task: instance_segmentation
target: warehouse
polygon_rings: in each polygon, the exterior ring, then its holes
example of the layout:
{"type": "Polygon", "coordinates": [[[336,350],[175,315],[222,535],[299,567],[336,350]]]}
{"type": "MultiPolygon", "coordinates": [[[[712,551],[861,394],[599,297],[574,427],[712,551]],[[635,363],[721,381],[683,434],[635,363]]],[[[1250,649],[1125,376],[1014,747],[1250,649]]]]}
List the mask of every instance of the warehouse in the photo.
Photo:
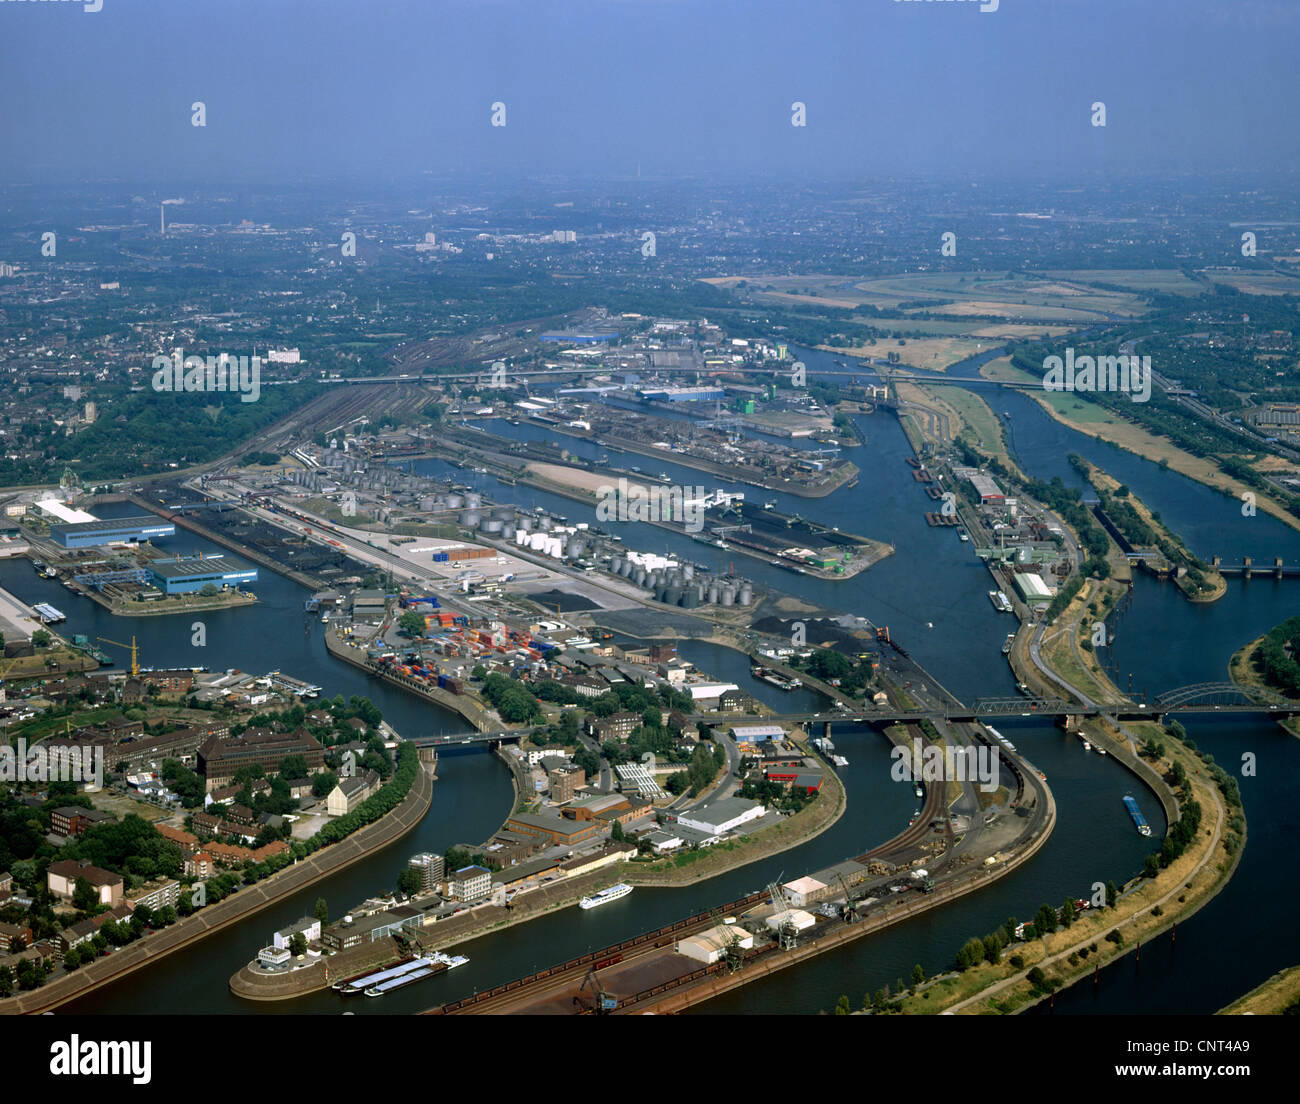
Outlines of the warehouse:
{"type": "Polygon", "coordinates": [[[675,948],[678,953],[702,963],[711,965],[725,956],[727,948],[733,941],[739,949],[748,950],[753,949],[754,937],[750,932],[736,924],[727,924],[723,923],[693,936],[684,938],[678,941],[675,948]]]}
{"type": "Polygon", "coordinates": [[[1033,609],[1037,609],[1047,606],[1052,601],[1053,593],[1039,574],[1031,572],[1019,572],[1014,577],[1015,584],[1025,602],[1033,609]]]}
{"type": "Polygon", "coordinates": [[[152,516],[143,516],[70,523],[50,526],[50,534],[52,539],[66,549],[73,549],[122,543],[150,541],[160,537],[175,536],[175,525],[152,516]]]}
{"type": "Polygon", "coordinates": [[[161,561],[150,564],[147,569],[153,584],[166,595],[197,592],[209,584],[219,587],[236,587],[241,584],[255,582],[259,576],[255,568],[238,568],[231,565],[223,565],[221,560],[212,558],[170,561],[161,561]]]}
{"type": "Polygon", "coordinates": [[[697,386],[695,387],[662,387],[642,389],[639,393],[641,398],[651,401],[675,402],[690,401],[707,401],[722,400],[726,398],[726,391],[720,387],[697,386]]]}
{"type": "Polygon", "coordinates": [[[758,803],[735,797],[721,799],[689,813],[678,815],[677,823],[686,828],[691,828],[716,836],[720,836],[747,822],[761,818],[766,812],[765,807],[758,803]]]}

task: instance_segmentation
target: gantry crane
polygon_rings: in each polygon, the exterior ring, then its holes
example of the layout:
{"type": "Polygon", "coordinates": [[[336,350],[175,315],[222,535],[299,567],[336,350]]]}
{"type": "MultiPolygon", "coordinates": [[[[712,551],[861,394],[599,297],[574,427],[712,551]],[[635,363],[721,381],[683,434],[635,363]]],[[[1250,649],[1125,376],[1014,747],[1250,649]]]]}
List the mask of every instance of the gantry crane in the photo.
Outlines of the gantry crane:
{"type": "Polygon", "coordinates": [[[138,649],[135,636],[133,634],[131,644],[129,645],[103,637],[96,637],[100,641],[124,648],[129,649],[131,656],[131,677],[134,679],[138,678],[139,673],[138,654],[138,649]]]}

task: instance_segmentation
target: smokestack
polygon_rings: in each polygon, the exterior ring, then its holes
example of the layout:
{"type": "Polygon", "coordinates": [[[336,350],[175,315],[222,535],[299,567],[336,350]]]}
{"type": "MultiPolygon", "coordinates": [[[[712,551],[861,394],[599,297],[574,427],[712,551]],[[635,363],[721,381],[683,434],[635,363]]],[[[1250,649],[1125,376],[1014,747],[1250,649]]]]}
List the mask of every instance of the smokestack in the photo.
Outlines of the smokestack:
{"type": "Polygon", "coordinates": [[[165,236],[165,204],[160,203],[160,234],[165,236]]]}

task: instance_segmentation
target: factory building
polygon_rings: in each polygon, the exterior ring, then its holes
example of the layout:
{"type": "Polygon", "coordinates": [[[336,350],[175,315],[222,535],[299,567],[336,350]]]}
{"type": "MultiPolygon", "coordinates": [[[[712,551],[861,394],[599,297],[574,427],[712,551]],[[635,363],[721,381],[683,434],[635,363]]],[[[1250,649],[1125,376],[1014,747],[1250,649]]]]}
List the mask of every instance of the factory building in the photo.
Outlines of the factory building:
{"type": "Polygon", "coordinates": [[[175,535],[175,525],[151,516],[112,519],[103,519],[52,525],[50,529],[51,538],[64,549],[75,549],[113,544],[142,542],[175,535]]]}
{"type": "Polygon", "coordinates": [[[255,568],[238,568],[224,564],[218,558],[171,561],[161,561],[150,564],[147,568],[152,584],[165,594],[170,595],[195,592],[210,584],[219,587],[233,587],[257,581],[258,573],[255,568]]]}
{"type": "Polygon", "coordinates": [[[726,391],[720,387],[662,387],[642,389],[639,393],[641,398],[651,401],[673,402],[722,400],[726,398],[726,391]]]}

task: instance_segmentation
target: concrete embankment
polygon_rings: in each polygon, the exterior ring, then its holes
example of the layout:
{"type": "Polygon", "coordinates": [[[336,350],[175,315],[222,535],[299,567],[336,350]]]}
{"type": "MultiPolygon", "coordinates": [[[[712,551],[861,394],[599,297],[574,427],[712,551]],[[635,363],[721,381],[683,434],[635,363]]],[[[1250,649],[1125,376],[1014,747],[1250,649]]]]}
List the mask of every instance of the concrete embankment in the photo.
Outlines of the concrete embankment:
{"type": "Polygon", "coordinates": [[[341,641],[331,626],[325,633],[326,648],[333,657],[360,669],[375,677],[453,712],[465,719],[476,731],[483,732],[502,727],[472,699],[464,695],[457,695],[403,676],[397,672],[385,672],[367,663],[364,651],[341,641]]]}
{"type": "Polygon", "coordinates": [[[802,943],[793,949],[769,951],[757,961],[733,974],[714,975],[694,985],[666,993],[650,1002],[638,1002],[625,1011],[632,1013],[672,1014],[762,978],[863,937],[881,931],[898,922],[926,912],[990,885],[1030,860],[1046,842],[1054,829],[1057,815],[1055,802],[1050,790],[1043,785],[1048,807],[1042,828],[1005,862],[991,867],[982,867],[951,883],[939,886],[931,893],[898,906],[890,907],[813,941],[802,943]]]}
{"type": "Polygon", "coordinates": [[[41,1013],[71,1001],[194,944],[215,931],[224,929],[400,840],[420,823],[432,803],[433,777],[428,767],[422,767],[407,797],[386,816],[260,882],[239,891],[158,932],[154,932],[75,971],[55,977],[40,988],[0,1002],[0,1013],[41,1013]]]}

